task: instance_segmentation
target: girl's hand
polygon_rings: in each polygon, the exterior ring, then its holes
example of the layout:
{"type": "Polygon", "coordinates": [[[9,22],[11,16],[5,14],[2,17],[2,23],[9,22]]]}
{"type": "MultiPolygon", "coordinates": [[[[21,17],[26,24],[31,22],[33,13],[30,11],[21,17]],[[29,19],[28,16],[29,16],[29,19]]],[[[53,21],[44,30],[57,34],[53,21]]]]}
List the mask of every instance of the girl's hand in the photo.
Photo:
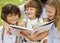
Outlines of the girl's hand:
{"type": "Polygon", "coordinates": [[[18,26],[26,26],[26,23],[24,22],[18,22],[18,26]]]}

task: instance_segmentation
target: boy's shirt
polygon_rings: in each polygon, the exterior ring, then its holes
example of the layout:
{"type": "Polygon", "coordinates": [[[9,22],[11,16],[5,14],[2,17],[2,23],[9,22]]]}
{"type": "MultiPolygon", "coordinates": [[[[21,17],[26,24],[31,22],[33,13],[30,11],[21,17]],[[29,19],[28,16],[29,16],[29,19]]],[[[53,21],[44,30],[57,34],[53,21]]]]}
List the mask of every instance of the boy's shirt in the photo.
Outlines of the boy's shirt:
{"type": "Polygon", "coordinates": [[[2,38],[3,26],[0,26],[0,43],[15,43],[15,36],[9,35],[6,33],[6,29],[4,33],[4,38],[2,42],[2,38]]]}
{"type": "Polygon", "coordinates": [[[3,26],[0,26],[0,43],[2,43],[2,34],[3,26]]]}
{"type": "Polygon", "coordinates": [[[6,30],[5,29],[4,36],[3,43],[15,43],[16,39],[16,36],[10,35],[8,35],[6,30]]]}

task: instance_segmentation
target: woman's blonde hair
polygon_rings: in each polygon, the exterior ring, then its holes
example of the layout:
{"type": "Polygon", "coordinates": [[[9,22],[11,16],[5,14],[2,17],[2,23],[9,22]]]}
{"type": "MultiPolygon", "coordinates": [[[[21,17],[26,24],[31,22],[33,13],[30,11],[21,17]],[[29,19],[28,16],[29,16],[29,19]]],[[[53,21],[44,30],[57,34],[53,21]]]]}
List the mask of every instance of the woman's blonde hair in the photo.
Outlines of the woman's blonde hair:
{"type": "Polygon", "coordinates": [[[55,25],[60,33],[60,2],[59,4],[60,0],[48,0],[46,4],[47,5],[54,7],[56,9],[55,18],[55,25]]]}

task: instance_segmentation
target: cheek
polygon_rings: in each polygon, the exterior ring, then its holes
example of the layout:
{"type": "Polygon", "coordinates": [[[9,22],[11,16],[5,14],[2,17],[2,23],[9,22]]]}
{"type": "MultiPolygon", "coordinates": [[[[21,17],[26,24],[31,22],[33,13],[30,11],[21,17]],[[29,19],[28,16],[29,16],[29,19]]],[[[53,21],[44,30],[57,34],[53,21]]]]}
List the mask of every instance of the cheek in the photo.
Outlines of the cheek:
{"type": "Polygon", "coordinates": [[[55,18],[55,13],[53,13],[52,17],[55,18]]]}
{"type": "Polygon", "coordinates": [[[27,14],[28,12],[26,9],[25,13],[27,14]]]}
{"type": "Polygon", "coordinates": [[[31,12],[34,14],[35,15],[37,11],[35,10],[31,12]]]}
{"type": "Polygon", "coordinates": [[[11,20],[12,19],[8,17],[7,20],[8,23],[12,23],[11,20]]]}
{"type": "Polygon", "coordinates": [[[15,19],[18,20],[19,18],[19,16],[16,16],[15,19]]]}
{"type": "Polygon", "coordinates": [[[7,18],[8,23],[11,19],[10,17],[7,17],[7,18]]]}

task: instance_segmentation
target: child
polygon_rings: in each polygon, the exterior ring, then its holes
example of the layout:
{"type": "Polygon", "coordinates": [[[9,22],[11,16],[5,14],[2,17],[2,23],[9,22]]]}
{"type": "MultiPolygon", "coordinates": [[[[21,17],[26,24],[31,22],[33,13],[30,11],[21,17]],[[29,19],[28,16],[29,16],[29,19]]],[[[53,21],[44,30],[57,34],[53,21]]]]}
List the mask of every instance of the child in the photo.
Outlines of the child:
{"type": "Polygon", "coordinates": [[[26,3],[30,1],[31,0],[26,0],[24,4],[23,4],[19,6],[21,13],[23,16],[23,18],[27,19],[28,18],[25,14],[24,10],[25,8],[24,7],[25,3],[26,3]]]}
{"type": "MultiPolygon", "coordinates": [[[[30,29],[32,28],[33,30],[33,25],[36,25],[34,24],[41,22],[39,23],[43,23],[43,19],[40,19],[40,16],[42,12],[42,7],[43,6],[39,5],[39,3],[34,0],[31,1],[27,2],[29,3],[26,3],[24,7],[25,7],[25,12],[28,17],[28,19],[23,21],[26,22],[26,26],[29,30],[30,29]]],[[[28,32],[22,31],[23,33],[22,34],[26,33],[25,34],[24,37],[26,34],[26,37],[32,41],[36,41],[35,38],[37,36],[34,35],[32,36],[27,33],[28,32]]],[[[44,37],[48,36],[47,35],[47,33],[47,31],[45,35],[47,36],[43,36],[44,37]]],[[[38,38],[37,40],[39,40],[38,38]]],[[[41,40],[41,39],[40,38],[40,40],[41,40]]]]}
{"type": "Polygon", "coordinates": [[[53,25],[51,30],[50,31],[48,36],[47,43],[60,43],[60,0],[48,0],[46,4],[46,11],[47,15],[50,20],[54,20],[54,25],[53,25]]]}
{"type": "MultiPolygon", "coordinates": [[[[16,5],[12,4],[8,4],[2,7],[2,12],[1,17],[4,22],[5,20],[4,24],[5,23],[3,27],[2,39],[3,43],[18,43],[19,36],[18,38],[18,36],[8,35],[7,32],[6,28],[7,30],[6,26],[11,25],[18,25],[18,19],[20,18],[21,14],[19,9],[16,5]]],[[[10,32],[10,34],[11,34],[11,33],[10,32]]]]}

